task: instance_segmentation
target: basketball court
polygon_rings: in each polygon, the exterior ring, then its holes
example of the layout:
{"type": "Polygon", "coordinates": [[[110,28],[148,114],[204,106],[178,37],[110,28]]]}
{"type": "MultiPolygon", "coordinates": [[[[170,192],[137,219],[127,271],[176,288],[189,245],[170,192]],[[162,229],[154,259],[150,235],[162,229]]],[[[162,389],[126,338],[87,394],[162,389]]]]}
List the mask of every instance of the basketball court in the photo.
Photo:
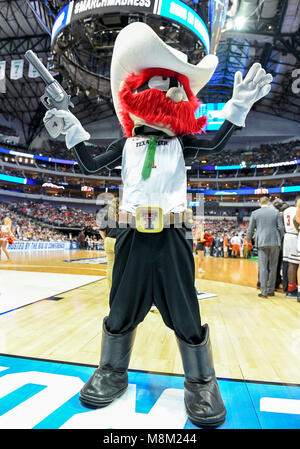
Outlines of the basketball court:
{"type": "MultiPolygon", "coordinates": [[[[87,408],[79,400],[79,391],[99,363],[102,319],[109,313],[105,253],[97,251],[58,251],[39,254],[13,254],[10,264],[3,261],[0,266],[0,411],[0,428],[69,429],[73,428],[116,429],[197,429],[186,417],[183,399],[183,368],[173,332],[165,326],[158,311],[150,312],[139,328],[131,359],[128,392],[109,406],[95,410],[87,408]]],[[[203,272],[196,279],[202,322],[209,322],[216,373],[227,412],[227,419],[220,429],[300,429],[300,332],[299,327],[300,309],[296,299],[287,299],[283,293],[277,292],[273,298],[260,299],[256,288],[257,262],[248,260],[204,257],[203,272]]]]}

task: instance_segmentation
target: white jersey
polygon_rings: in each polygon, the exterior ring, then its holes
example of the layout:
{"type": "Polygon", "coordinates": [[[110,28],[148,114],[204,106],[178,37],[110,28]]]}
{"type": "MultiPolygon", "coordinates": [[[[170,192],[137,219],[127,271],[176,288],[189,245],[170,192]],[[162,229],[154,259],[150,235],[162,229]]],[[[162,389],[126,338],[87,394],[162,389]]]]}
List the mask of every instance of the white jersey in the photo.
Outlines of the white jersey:
{"type": "Polygon", "coordinates": [[[300,260],[300,258],[297,250],[298,244],[298,238],[297,234],[289,233],[285,233],[283,243],[283,260],[288,262],[293,263],[299,264],[300,260]]]}
{"type": "Polygon", "coordinates": [[[296,214],[296,208],[295,206],[291,206],[284,210],[283,215],[284,225],[285,231],[286,233],[298,235],[298,231],[295,229],[294,222],[294,218],[296,214]]]}
{"type": "Polygon", "coordinates": [[[187,207],[187,179],[185,163],[182,148],[179,141],[176,137],[172,138],[159,139],[155,153],[153,166],[149,179],[143,180],[141,175],[149,142],[149,137],[138,137],[128,138],[123,148],[122,161],[122,169],[123,193],[120,208],[135,215],[135,209],[139,206],[159,206],[163,208],[163,213],[176,212],[183,212],[187,207]]]}
{"type": "Polygon", "coordinates": [[[234,245],[239,245],[239,247],[242,243],[242,242],[239,236],[233,236],[231,239],[231,244],[234,245]]]}

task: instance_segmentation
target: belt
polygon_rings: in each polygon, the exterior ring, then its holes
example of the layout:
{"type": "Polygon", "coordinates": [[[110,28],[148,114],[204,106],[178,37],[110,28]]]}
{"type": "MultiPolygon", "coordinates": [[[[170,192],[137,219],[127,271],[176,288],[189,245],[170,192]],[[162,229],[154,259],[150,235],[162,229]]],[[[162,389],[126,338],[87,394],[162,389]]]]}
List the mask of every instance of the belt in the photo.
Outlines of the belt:
{"type": "MultiPolygon", "coordinates": [[[[183,223],[184,221],[184,213],[182,212],[180,213],[174,213],[164,214],[163,217],[164,224],[170,224],[183,223]]],[[[125,223],[130,225],[135,223],[136,219],[136,218],[132,213],[126,212],[125,212],[124,216],[123,214],[121,211],[119,214],[119,224],[125,223]]]]}
{"type": "MultiPolygon", "coordinates": [[[[135,217],[132,213],[125,211],[119,211],[119,227],[124,228],[128,226],[137,229],[138,231],[147,233],[154,232],[160,232],[164,228],[168,228],[172,225],[181,228],[183,223],[188,226],[191,227],[192,222],[186,214],[185,212],[176,213],[170,212],[172,213],[162,214],[162,209],[154,207],[139,207],[135,217]],[[149,226],[140,223],[148,219],[144,215],[141,220],[140,209],[143,213],[143,209],[144,209],[148,212],[149,209],[151,215],[153,210],[156,215],[153,219],[154,226],[149,225],[149,226]],[[159,225],[156,224],[157,219],[159,221],[159,225]]],[[[150,221],[152,218],[150,216],[150,221]]]]}

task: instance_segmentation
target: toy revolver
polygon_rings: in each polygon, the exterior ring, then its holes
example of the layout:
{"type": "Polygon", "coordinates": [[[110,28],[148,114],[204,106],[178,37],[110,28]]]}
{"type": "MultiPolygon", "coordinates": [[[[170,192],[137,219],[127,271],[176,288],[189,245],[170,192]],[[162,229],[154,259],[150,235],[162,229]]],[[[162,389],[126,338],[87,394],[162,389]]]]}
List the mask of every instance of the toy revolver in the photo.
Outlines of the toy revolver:
{"type": "MultiPolygon", "coordinates": [[[[70,95],[68,95],[59,83],[54,78],[37,56],[32,50],[28,50],[25,54],[25,57],[34,67],[46,84],[45,93],[40,99],[44,106],[48,109],[55,109],[69,110],[69,107],[75,107],[70,100],[70,95]]],[[[64,127],[64,122],[62,118],[56,118],[53,115],[51,118],[45,121],[45,126],[51,137],[56,138],[61,132],[64,127]]]]}

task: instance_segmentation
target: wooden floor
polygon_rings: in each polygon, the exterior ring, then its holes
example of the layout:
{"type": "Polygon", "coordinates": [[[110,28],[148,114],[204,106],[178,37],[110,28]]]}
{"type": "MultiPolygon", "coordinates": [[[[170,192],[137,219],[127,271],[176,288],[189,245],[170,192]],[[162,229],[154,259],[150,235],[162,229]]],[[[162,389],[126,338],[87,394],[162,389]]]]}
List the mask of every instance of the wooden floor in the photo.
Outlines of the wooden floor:
{"type": "MultiPolygon", "coordinates": [[[[262,299],[257,296],[258,291],[255,287],[257,279],[257,263],[249,260],[205,257],[202,267],[206,272],[197,276],[196,283],[198,291],[216,294],[218,296],[199,301],[202,323],[209,323],[214,356],[216,373],[219,377],[300,384],[300,304],[294,299],[287,299],[283,293],[278,293],[272,298],[262,299]]],[[[40,301],[0,316],[0,353],[96,365],[99,361],[102,319],[109,313],[108,300],[107,281],[104,279],[64,293],[59,301],[40,301]]],[[[165,326],[158,312],[150,312],[144,321],[139,327],[129,368],[169,373],[183,373],[181,361],[173,332],[165,326]]],[[[11,263],[0,261],[0,278],[2,269],[15,271],[18,283],[18,271],[27,271],[92,275],[106,275],[106,265],[89,265],[85,263],[69,263],[68,259],[81,259],[101,256],[105,253],[86,251],[60,251],[28,256],[13,254],[11,263]]]]}

